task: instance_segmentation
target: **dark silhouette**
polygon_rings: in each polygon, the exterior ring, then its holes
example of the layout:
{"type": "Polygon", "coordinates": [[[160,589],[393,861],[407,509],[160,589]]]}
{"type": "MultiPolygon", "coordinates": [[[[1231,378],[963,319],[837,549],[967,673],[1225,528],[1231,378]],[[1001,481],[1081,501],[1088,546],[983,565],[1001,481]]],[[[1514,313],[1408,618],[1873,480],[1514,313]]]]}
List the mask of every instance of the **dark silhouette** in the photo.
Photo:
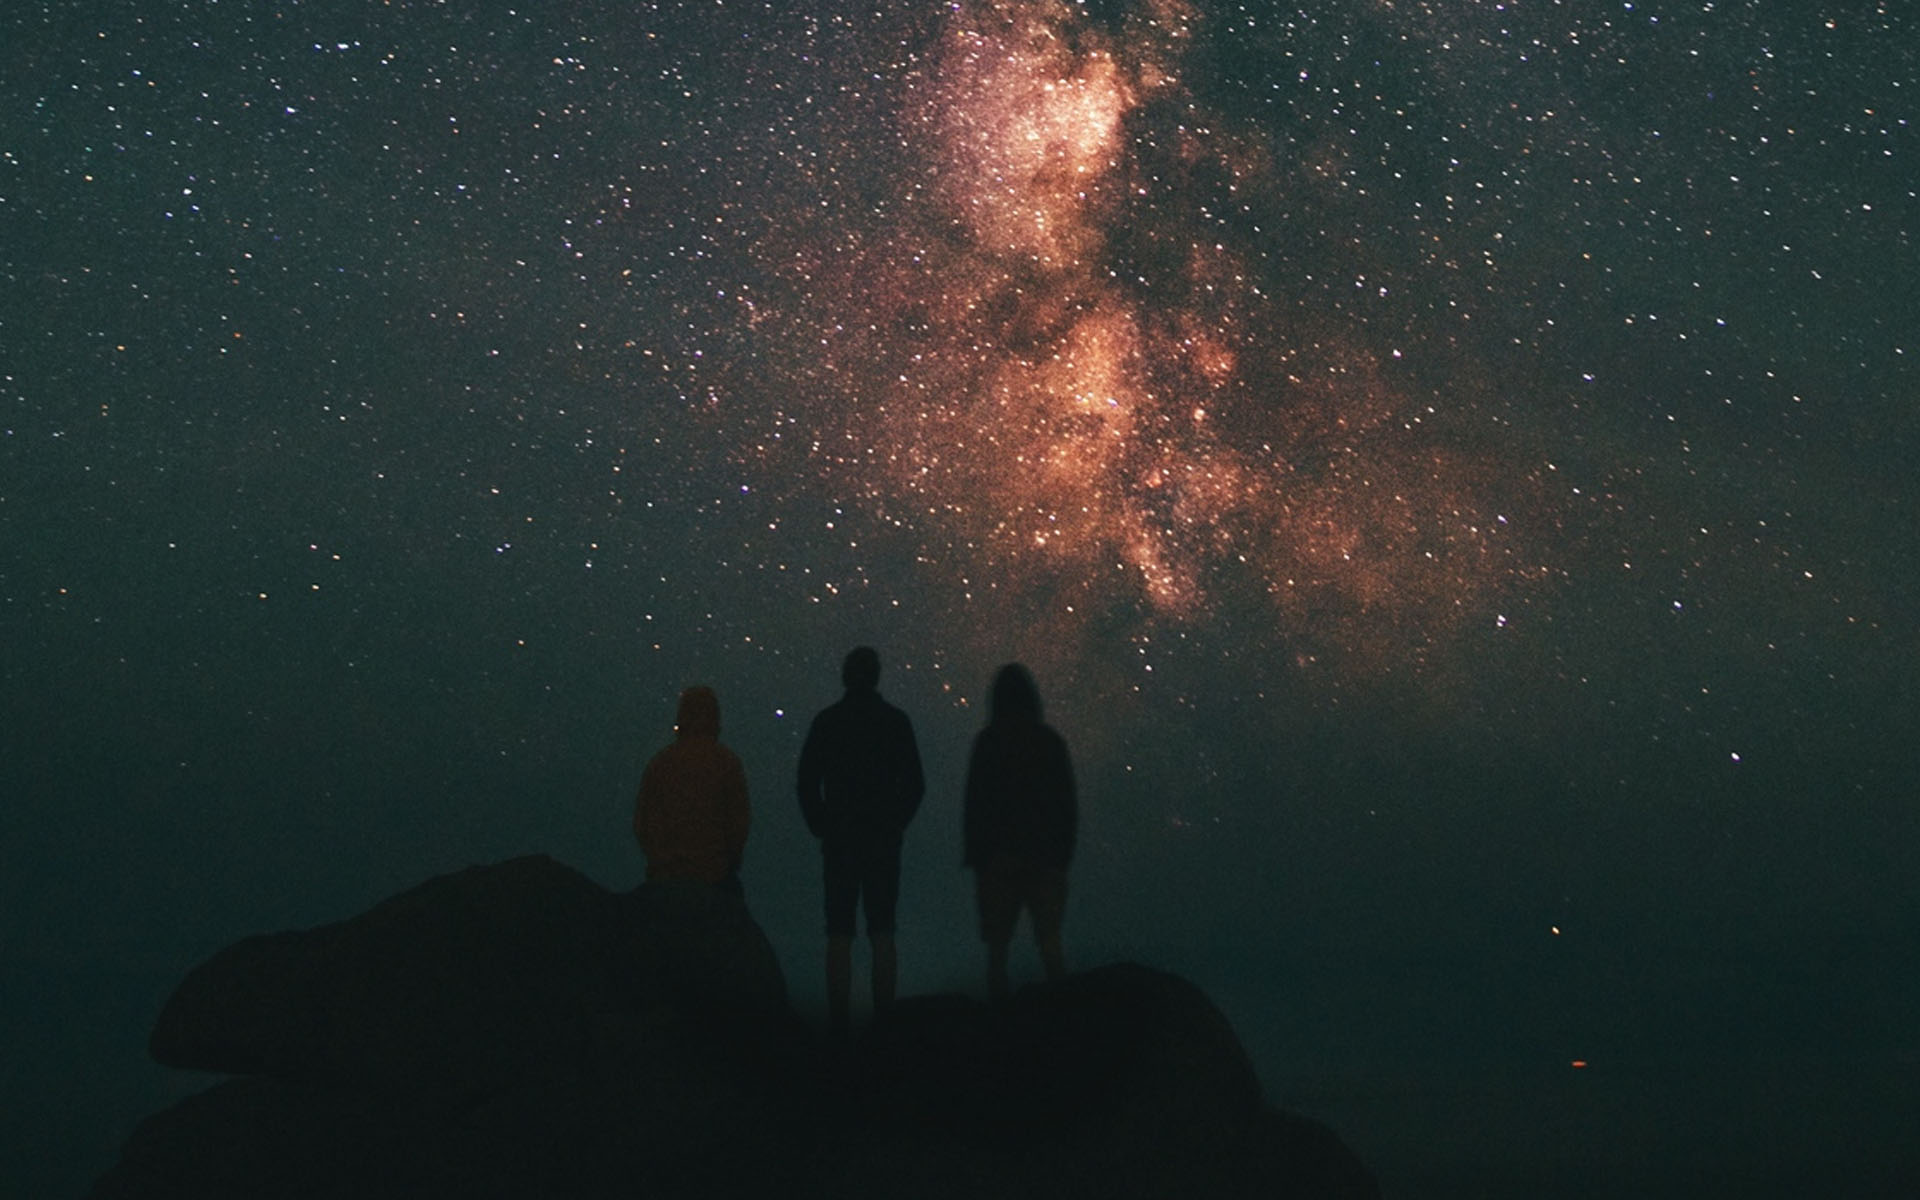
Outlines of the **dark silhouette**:
{"type": "Polygon", "coordinates": [[[739,873],[749,829],[750,813],[746,780],[740,759],[718,740],[720,717],[718,698],[711,687],[692,686],[679,695],[674,741],[655,755],[646,766],[636,799],[632,829],[647,860],[647,882],[698,882],[740,891],[739,873]]]}
{"type": "Polygon", "coordinates": [[[151,1055],[163,1065],[235,1075],[144,1121],[87,1200],[176,1200],[180,1197],[273,1197],[277,1200],[645,1197],[649,1200],[839,1200],[843,1197],[1100,1197],[1104,1200],[1283,1196],[1298,1200],[1379,1200],[1368,1171],[1327,1127],[1268,1106],[1251,1062],[1228,1020],[1193,983],[1140,965],[1113,964],[990,1006],[955,994],[902,998],[853,1045],[821,1053],[790,1009],[777,953],[742,901],[714,888],[645,886],[618,895],[546,856],[530,856],[431,879],[342,922],[246,938],[214,954],[183,979],[152,1026],[151,1055]]]}
{"type": "Polygon", "coordinates": [[[828,945],[826,965],[830,1031],[838,1038],[848,1034],[851,985],[851,952],[856,907],[863,903],[872,949],[872,994],[876,1012],[893,1002],[897,984],[897,952],[894,938],[903,834],[924,795],[924,776],[911,723],[905,713],[885,701],[877,691],[881,663],[876,650],[860,646],[849,653],[842,666],[843,698],[816,715],[803,747],[797,771],[798,798],[807,827],[821,841],[828,945]]]}
{"type": "Polygon", "coordinates": [[[988,991],[996,1000],[1008,994],[1008,946],[1022,908],[1027,909],[1047,979],[1058,982],[1065,974],[1061,934],[1067,891],[1067,872],[1075,846],[1078,816],[1075,783],[1067,746],[1058,733],[1044,722],[1038,689],[1030,673],[1017,662],[1001,667],[991,686],[988,725],[976,736],[968,766],[964,807],[965,865],[975,871],[982,937],[988,946],[988,991]]]}

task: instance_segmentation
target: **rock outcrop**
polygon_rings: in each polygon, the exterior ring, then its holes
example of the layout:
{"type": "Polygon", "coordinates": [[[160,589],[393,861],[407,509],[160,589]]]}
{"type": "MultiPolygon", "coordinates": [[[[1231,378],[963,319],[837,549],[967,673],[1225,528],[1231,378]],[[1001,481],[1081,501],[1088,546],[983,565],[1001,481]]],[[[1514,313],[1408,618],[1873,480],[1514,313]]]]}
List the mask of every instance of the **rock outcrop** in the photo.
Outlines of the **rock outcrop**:
{"type": "Polygon", "coordinates": [[[1196,987],[1167,973],[1127,964],[1093,970],[992,1006],[955,996],[906,998],[850,1047],[822,1047],[791,1013],[775,954],[739,898],[704,887],[645,887],[615,895],[547,857],[528,857],[435,879],[341,924],[237,942],[191,972],[159,1016],[150,1047],[162,1064],[237,1076],[141,1124],[91,1195],[97,1200],[173,1197],[914,1197],[1365,1197],[1377,1194],[1368,1173],[1324,1126],[1266,1107],[1250,1064],[1227,1022],[1196,987]]]}

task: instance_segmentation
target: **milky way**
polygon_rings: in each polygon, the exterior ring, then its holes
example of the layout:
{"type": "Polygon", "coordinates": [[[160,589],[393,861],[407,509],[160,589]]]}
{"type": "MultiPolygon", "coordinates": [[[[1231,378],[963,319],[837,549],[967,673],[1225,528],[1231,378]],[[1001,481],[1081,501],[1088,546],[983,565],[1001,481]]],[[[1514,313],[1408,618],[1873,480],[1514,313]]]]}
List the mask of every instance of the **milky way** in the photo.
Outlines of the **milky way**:
{"type": "Polygon", "coordinates": [[[1274,293],[1273,277],[1301,263],[1272,252],[1277,195],[1311,186],[1325,163],[1286,161],[1259,132],[1199,102],[1181,78],[1200,17],[1179,3],[1155,4],[1102,24],[1071,4],[962,5],[935,15],[890,91],[891,119],[882,129],[846,130],[843,170],[883,182],[869,209],[842,226],[795,211],[756,253],[798,297],[776,320],[784,353],[817,396],[809,466],[870,510],[911,526],[945,586],[979,594],[989,580],[1066,632],[1084,612],[1128,605],[1155,622],[1204,622],[1224,599],[1264,612],[1274,642],[1305,658],[1334,651],[1363,672],[1417,663],[1465,620],[1493,622],[1495,598],[1551,569],[1528,526],[1541,518],[1526,450],[1459,449],[1432,426],[1436,407],[1475,399],[1411,393],[1398,346],[1274,293]]]}
{"type": "MultiPolygon", "coordinates": [[[[1304,668],[1309,690],[1391,675],[1451,706],[1464,676],[1504,693],[1588,689],[1626,642],[1676,665],[1659,709],[1682,725],[1717,674],[1810,640],[1898,626],[1848,531],[1887,523],[1829,502],[1864,446],[1899,444],[1906,351],[1880,247],[1908,244],[1900,16],[1884,4],[1857,20],[1772,16],[1745,5],[1663,10],[1379,2],[1280,6],[1018,3],[766,12],[728,5],[455,16],[413,7],[366,26],[303,10],[213,36],[183,14],[129,23],[21,17],[35,127],[11,154],[12,278],[45,281],[51,296],[9,319],[48,359],[16,375],[34,474],[174,499],[141,509],[154,611],[301,598],[317,628],[357,628],[397,590],[432,595],[460,572],[489,646],[578,640],[525,596],[591,597],[591,633],[694,668],[719,646],[776,656],[818,636],[899,636],[916,663],[958,661],[921,647],[966,633],[965,675],[1042,641],[1061,667],[1133,660],[1146,640],[1304,668]],[[240,495],[271,532],[198,536],[194,517],[240,495]],[[84,379],[91,402],[71,409],[50,382],[84,379]],[[1521,671],[1480,671],[1494,647],[1521,671]]],[[[49,553],[50,595],[106,596],[49,553]]]]}

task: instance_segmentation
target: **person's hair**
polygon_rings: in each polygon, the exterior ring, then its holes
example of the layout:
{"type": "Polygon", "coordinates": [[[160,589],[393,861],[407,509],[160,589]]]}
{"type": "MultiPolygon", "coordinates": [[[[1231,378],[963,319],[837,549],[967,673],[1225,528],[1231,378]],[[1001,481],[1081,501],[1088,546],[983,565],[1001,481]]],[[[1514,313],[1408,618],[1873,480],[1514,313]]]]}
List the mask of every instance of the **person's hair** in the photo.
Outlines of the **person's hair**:
{"type": "Polygon", "coordinates": [[[872,647],[860,646],[849,652],[843,661],[841,676],[843,685],[849,689],[868,690],[876,688],[880,677],[881,667],[879,655],[872,647]]]}
{"type": "Polygon", "coordinates": [[[989,698],[989,722],[1022,721],[1039,722],[1042,718],[1042,704],[1037,685],[1028,669],[1016,661],[1002,666],[994,677],[989,698]]]}
{"type": "Polygon", "coordinates": [[[720,708],[717,695],[712,688],[704,685],[694,685],[684,689],[679,697],[676,714],[675,731],[677,736],[696,736],[717,737],[720,729],[720,708]]]}

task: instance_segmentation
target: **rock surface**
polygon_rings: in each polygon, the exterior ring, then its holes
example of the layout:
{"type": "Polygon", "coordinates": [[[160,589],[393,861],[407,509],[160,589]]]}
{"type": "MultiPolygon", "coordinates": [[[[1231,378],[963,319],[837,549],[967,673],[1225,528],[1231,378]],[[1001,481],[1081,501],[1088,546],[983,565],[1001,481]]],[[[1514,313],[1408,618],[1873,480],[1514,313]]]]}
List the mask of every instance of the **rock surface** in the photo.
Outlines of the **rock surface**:
{"type": "Polygon", "coordinates": [[[97,1200],[167,1197],[975,1197],[1370,1197],[1378,1194],[1367,1171],[1324,1126],[1269,1108],[1230,1025],[1196,987],[1167,973],[1125,963],[1087,972],[991,1006],[956,996],[906,998],[848,1048],[822,1048],[791,1013],[775,954],[739,898],[702,887],[645,887],[615,895],[547,857],[530,857],[434,879],[344,923],[239,941],[191,972],[160,1015],[150,1045],[162,1064],[238,1075],[144,1122],[91,1194],[97,1200]]]}

